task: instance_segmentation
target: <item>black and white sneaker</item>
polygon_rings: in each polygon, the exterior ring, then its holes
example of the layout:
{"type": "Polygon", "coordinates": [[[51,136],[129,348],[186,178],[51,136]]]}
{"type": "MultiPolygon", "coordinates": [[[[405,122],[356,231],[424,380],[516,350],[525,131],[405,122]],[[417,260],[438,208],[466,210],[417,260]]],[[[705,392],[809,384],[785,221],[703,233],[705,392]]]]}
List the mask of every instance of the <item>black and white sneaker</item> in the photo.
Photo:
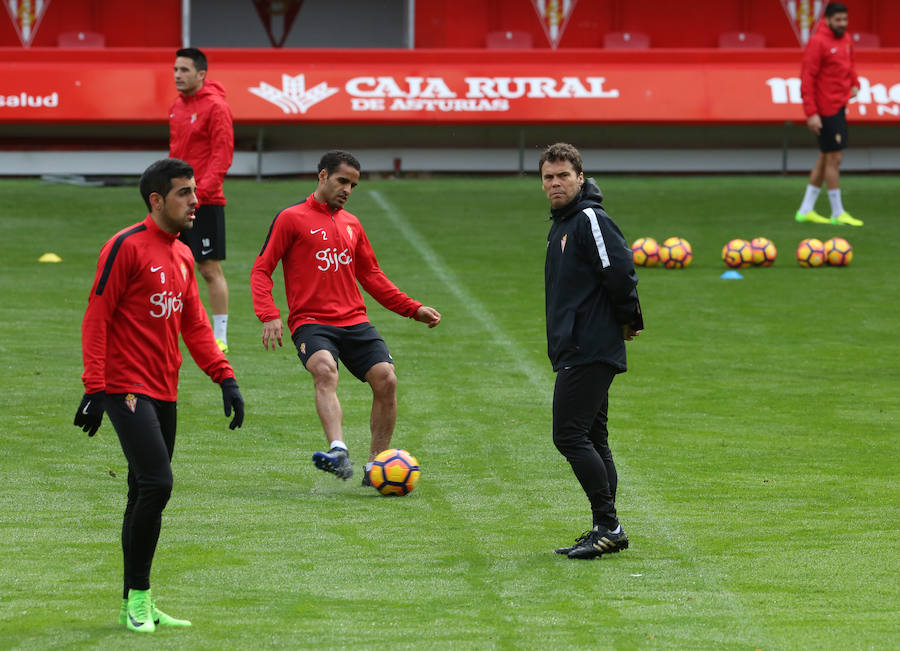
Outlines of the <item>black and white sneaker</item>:
{"type": "Polygon", "coordinates": [[[620,529],[619,533],[614,533],[603,527],[589,531],[586,537],[575,545],[567,554],[568,558],[589,560],[610,553],[616,553],[629,547],[629,541],[624,529],[620,529]]]}
{"type": "Polygon", "coordinates": [[[335,447],[327,452],[318,451],[312,455],[312,459],[316,467],[321,470],[332,473],[345,481],[353,476],[353,466],[348,453],[345,449],[335,447]]]}
{"type": "Polygon", "coordinates": [[[558,554],[564,554],[566,555],[582,542],[590,535],[591,531],[590,530],[585,532],[577,538],[573,544],[569,546],[557,548],[553,551],[558,554]]]}

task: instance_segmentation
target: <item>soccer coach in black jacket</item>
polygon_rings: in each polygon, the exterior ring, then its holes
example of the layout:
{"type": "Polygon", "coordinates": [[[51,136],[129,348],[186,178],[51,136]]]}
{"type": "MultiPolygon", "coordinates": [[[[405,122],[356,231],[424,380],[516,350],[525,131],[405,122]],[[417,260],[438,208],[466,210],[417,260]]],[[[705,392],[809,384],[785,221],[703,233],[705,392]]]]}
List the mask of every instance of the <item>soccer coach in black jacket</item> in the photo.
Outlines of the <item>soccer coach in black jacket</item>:
{"type": "Polygon", "coordinates": [[[608,442],[607,420],[608,390],[616,374],[626,370],[625,340],[632,340],[643,328],[642,312],[636,289],[637,280],[630,248],[618,227],[602,208],[602,195],[594,179],[584,179],[580,152],[571,144],[557,143],[544,150],[539,165],[543,189],[550,201],[552,225],[549,233],[545,269],[546,315],[548,354],[557,374],[553,402],[553,441],[559,451],[566,457],[590,502],[594,527],[578,538],[572,546],[555,549],[570,558],[589,559],[628,548],[628,538],[617,518],[615,504],[617,473],[608,442]]]}

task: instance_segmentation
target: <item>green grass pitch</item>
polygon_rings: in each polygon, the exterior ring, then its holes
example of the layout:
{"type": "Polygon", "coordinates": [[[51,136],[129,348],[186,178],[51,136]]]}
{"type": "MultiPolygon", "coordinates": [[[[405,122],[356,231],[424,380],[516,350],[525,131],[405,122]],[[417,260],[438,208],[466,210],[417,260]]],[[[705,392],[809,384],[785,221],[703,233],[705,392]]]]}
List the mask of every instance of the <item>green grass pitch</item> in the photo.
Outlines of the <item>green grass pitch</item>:
{"type": "MultiPolygon", "coordinates": [[[[587,501],[550,438],[551,371],[545,353],[542,276],[548,224],[545,198],[535,175],[524,178],[363,179],[347,206],[362,219],[384,270],[406,292],[443,312],[444,322],[434,331],[370,304],[370,317],[390,345],[399,378],[399,418],[394,443],[416,455],[424,471],[419,486],[408,498],[390,499],[316,470],[309,458],[325,441],[314,410],[311,382],[289,342],[277,352],[264,352],[249,293],[249,270],[276,211],[306,198],[314,181],[229,181],[227,278],[231,289],[230,356],[248,408],[243,430],[228,431],[219,391],[186,356],[182,373],[174,492],[166,512],[151,581],[160,607],[195,624],[142,639],[116,626],[122,577],[118,533],[125,492],[126,465],[108,419],[93,440],[71,425],[81,388],[80,326],[101,243],[145,214],[136,188],[88,188],[42,185],[36,180],[0,180],[2,423],[0,463],[0,648],[164,648],[729,649],[894,648],[900,636],[898,573],[900,374],[898,271],[900,184],[894,176],[844,176],[844,205],[867,224],[861,229],[796,224],[792,219],[806,183],[802,177],[598,177],[609,211],[628,238],[682,236],[693,244],[694,262],[687,270],[641,269],[639,282],[647,329],[629,348],[630,372],[617,378],[611,392],[610,431],[620,474],[619,512],[633,544],[627,552],[590,562],[570,561],[551,552],[590,526],[587,501]],[[742,270],[744,280],[723,280],[720,250],[727,239],[772,238],[780,254],[773,268],[742,270]],[[856,255],[849,268],[800,269],[793,257],[800,238],[849,238],[856,255]],[[51,250],[64,262],[40,265],[37,257],[51,250]]],[[[367,450],[370,391],[342,372],[345,431],[357,469],[367,450]]],[[[284,309],[283,285],[276,270],[276,301],[284,309]]]]}

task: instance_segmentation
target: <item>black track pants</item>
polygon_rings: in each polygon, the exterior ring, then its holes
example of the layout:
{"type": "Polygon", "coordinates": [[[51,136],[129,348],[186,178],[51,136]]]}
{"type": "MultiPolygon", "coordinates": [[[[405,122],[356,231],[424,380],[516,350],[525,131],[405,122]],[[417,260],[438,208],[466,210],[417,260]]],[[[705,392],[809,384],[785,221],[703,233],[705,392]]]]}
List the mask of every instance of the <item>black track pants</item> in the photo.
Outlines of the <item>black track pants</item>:
{"type": "Polygon", "coordinates": [[[124,586],[123,597],[127,597],[129,589],[145,590],[150,588],[149,578],[152,562],[160,532],[162,514],[171,494],[173,483],[171,462],[175,441],[178,404],[130,394],[114,394],[106,397],[105,408],[116,431],[123,451],[128,462],[128,493],[121,534],[124,566],[124,586]],[[127,398],[133,399],[134,411],[129,405],[127,398]]]}
{"type": "Polygon", "coordinates": [[[608,391],[616,372],[611,366],[601,363],[568,367],[557,372],[553,403],[553,440],[556,447],[567,459],[589,500],[594,524],[614,529],[618,526],[615,505],[617,474],[608,441],[607,423],[608,391]]]}

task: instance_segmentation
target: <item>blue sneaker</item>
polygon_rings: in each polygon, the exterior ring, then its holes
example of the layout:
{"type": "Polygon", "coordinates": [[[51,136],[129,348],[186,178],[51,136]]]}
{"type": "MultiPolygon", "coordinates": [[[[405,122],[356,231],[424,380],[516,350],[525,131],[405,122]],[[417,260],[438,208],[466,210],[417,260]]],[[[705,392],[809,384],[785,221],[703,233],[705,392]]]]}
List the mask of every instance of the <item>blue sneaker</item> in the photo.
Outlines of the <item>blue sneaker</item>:
{"type": "Polygon", "coordinates": [[[345,481],[353,476],[353,467],[347,451],[341,448],[334,447],[328,452],[317,451],[312,455],[312,459],[316,467],[321,470],[332,473],[345,481]]]}

